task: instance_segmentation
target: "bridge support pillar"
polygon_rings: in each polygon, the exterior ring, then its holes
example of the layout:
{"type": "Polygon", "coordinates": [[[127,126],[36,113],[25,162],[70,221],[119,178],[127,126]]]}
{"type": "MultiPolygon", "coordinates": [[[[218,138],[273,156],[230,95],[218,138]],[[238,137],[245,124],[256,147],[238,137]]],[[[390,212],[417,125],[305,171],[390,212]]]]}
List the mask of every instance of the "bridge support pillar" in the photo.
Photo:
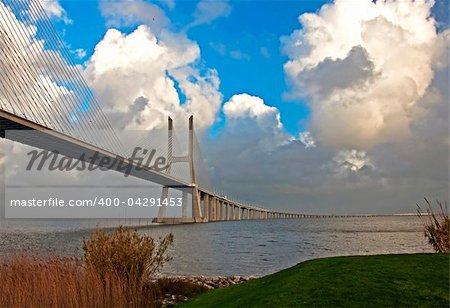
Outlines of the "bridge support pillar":
{"type": "Polygon", "coordinates": [[[221,202],[218,198],[216,201],[217,217],[216,221],[218,221],[222,220],[222,211],[221,204],[222,200],[221,202]]]}
{"type": "Polygon", "coordinates": [[[214,205],[215,217],[215,221],[218,221],[219,219],[218,203],[220,201],[216,198],[214,198],[215,200],[214,205]]]}
{"type": "Polygon", "coordinates": [[[216,197],[212,197],[212,202],[211,206],[212,212],[212,221],[217,221],[217,207],[216,205],[217,201],[216,197]]]}
{"type": "MultiPolygon", "coordinates": [[[[160,206],[158,212],[158,218],[164,218],[166,215],[167,206],[160,206]]],[[[162,190],[160,200],[167,200],[168,196],[168,187],[163,187],[162,190]]]]}
{"type": "Polygon", "coordinates": [[[226,220],[225,210],[226,206],[224,201],[221,201],[221,219],[222,221],[226,220]]]}
{"type": "Polygon", "coordinates": [[[216,199],[216,221],[220,221],[221,219],[221,215],[220,200],[216,199]]]}
{"type": "Polygon", "coordinates": [[[214,203],[215,201],[214,196],[211,196],[210,201],[210,221],[214,221],[215,219],[214,220],[215,210],[214,203]]]}
{"type": "Polygon", "coordinates": [[[214,196],[211,195],[209,201],[209,208],[210,214],[209,214],[211,222],[212,221],[214,221],[214,196]]]}
{"type": "Polygon", "coordinates": [[[216,221],[220,221],[221,219],[220,201],[220,200],[216,198],[216,221]]]}
{"type": "Polygon", "coordinates": [[[202,215],[200,205],[200,200],[199,191],[197,187],[197,180],[194,165],[194,131],[193,116],[190,116],[189,121],[189,150],[188,152],[190,168],[191,182],[194,186],[192,196],[193,200],[192,201],[192,214],[195,221],[202,221],[202,215]]]}
{"type": "Polygon", "coordinates": [[[204,200],[204,217],[206,222],[208,222],[210,218],[210,211],[209,206],[210,196],[208,194],[204,194],[203,198],[204,200]]]}
{"type": "Polygon", "coordinates": [[[182,217],[185,218],[187,217],[188,199],[188,193],[184,191],[182,193],[182,217]]]}
{"type": "Polygon", "coordinates": [[[192,197],[192,216],[195,222],[201,222],[202,220],[202,215],[200,205],[200,193],[196,187],[193,188],[192,197]]]}

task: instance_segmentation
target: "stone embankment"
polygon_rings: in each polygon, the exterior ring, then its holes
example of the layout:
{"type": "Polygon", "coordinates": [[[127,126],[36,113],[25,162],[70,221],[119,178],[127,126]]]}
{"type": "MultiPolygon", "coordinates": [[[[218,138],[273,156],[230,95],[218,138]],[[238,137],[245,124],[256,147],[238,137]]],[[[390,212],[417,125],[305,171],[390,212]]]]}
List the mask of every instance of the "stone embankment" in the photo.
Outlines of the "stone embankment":
{"type": "MultiPolygon", "coordinates": [[[[242,283],[257,278],[254,276],[230,276],[226,277],[222,276],[211,277],[201,276],[174,276],[170,278],[176,281],[180,281],[193,283],[204,287],[210,289],[223,288],[242,283]]],[[[164,298],[162,302],[162,307],[169,307],[180,301],[185,301],[189,299],[184,296],[175,295],[171,294],[165,294],[164,298]]]]}
{"type": "Polygon", "coordinates": [[[233,285],[241,283],[257,278],[253,276],[230,276],[226,277],[220,276],[215,277],[195,276],[176,276],[174,277],[170,277],[176,280],[186,281],[194,283],[200,285],[204,286],[209,289],[221,288],[226,287],[233,285]]]}

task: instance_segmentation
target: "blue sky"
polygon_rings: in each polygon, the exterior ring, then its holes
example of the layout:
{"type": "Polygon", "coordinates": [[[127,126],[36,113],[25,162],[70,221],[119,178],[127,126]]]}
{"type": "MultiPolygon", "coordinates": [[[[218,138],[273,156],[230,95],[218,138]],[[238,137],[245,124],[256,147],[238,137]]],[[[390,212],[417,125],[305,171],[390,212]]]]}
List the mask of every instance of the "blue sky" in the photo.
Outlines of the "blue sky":
{"type": "MultiPolygon", "coordinates": [[[[287,100],[283,94],[288,90],[283,69],[283,65],[288,58],[282,53],[280,38],[299,28],[298,16],[305,12],[315,12],[327,1],[234,1],[229,3],[231,9],[228,15],[216,19],[209,23],[198,25],[187,30],[188,37],[199,45],[201,50],[203,63],[206,67],[215,68],[218,72],[221,82],[220,91],[224,94],[224,103],[233,95],[239,93],[247,93],[258,96],[264,99],[266,104],[277,107],[280,111],[282,122],[289,133],[297,135],[299,131],[307,128],[307,121],[309,110],[302,100],[287,100]]],[[[68,25],[59,22],[58,27],[64,39],[74,50],[80,48],[84,49],[87,53],[86,57],[77,61],[82,63],[91,56],[97,43],[101,40],[108,28],[105,18],[101,15],[98,1],[84,1],[62,0],[61,4],[68,14],[73,23],[68,25]]],[[[178,1],[173,9],[160,5],[170,19],[170,26],[172,31],[182,31],[192,20],[197,1],[178,1]]],[[[119,28],[122,32],[131,33],[138,24],[119,28]]],[[[213,133],[219,129],[224,123],[220,121],[212,128],[213,133]]]]}

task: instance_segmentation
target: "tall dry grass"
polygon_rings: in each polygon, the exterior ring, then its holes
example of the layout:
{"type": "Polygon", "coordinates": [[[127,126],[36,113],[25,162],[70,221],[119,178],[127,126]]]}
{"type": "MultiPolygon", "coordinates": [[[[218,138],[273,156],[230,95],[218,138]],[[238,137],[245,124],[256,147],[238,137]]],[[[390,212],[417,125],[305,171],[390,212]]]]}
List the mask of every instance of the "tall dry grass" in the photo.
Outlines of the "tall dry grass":
{"type": "Polygon", "coordinates": [[[166,254],[167,250],[173,243],[174,238],[173,234],[169,234],[165,237],[157,241],[150,237],[120,226],[112,233],[106,233],[101,230],[97,230],[90,239],[83,241],[84,260],[87,268],[97,272],[100,277],[108,273],[113,273],[122,278],[129,281],[130,284],[144,285],[150,277],[159,271],[161,267],[172,259],[166,254]]]}
{"type": "Polygon", "coordinates": [[[21,256],[4,262],[0,269],[0,307],[156,307],[158,295],[154,288],[139,288],[135,285],[131,285],[121,277],[113,273],[105,273],[100,277],[96,271],[85,268],[81,261],[55,257],[45,260],[34,259],[26,256],[21,256]]]}
{"type": "Polygon", "coordinates": [[[432,206],[430,202],[425,198],[425,202],[427,206],[425,211],[421,208],[419,204],[416,204],[417,208],[417,213],[419,217],[422,221],[424,225],[424,234],[428,241],[432,246],[435,251],[441,253],[450,253],[450,239],[449,235],[450,231],[450,222],[448,208],[448,204],[436,201],[439,209],[439,213],[435,213],[432,206]]]}
{"type": "Polygon", "coordinates": [[[166,279],[151,282],[148,278],[159,270],[171,258],[166,255],[166,251],[173,241],[173,235],[169,235],[159,241],[155,241],[150,237],[122,228],[108,234],[98,230],[90,239],[84,242],[85,260],[56,257],[45,259],[40,259],[27,256],[20,256],[0,261],[0,307],[159,307],[166,293],[176,294],[187,296],[204,292],[204,288],[190,283],[182,283],[166,279]]]}

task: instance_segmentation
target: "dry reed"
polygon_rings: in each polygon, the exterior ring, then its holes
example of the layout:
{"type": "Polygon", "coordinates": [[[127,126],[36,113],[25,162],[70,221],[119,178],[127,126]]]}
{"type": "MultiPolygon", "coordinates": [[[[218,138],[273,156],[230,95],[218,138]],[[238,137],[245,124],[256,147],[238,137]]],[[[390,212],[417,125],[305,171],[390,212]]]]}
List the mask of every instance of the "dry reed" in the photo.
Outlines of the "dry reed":
{"type": "Polygon", "coordinates": [[[84,241],[85,260],[54,257],[43,259],[26,256],[17,256],[2,260],[0,264],[0,307],[159,307],[166,293],[177,294],[188,296],[204,292],[203,288],[192,283],[182,283],[168,279],[163,279],[152,281],[147,279],[171,259],[166,255],[166,251],[173,241],[173,235],[168,235],[157,243],[150,237],[120,227],[117,231],[108,234],[98,231],[88,240],[84,241]]]}
{"type": "Polygon", "coordinates": [[[83,241],[84,260],[87,267],[95,271],[101,276],[107,273],[114,273],[133,284],[144,285],[150,277],[159,271],[162,266],[171,260],[171,257],[166,254],[167,250],[173,243],[173,234],[169,234],[157,242],[151,237],[125,228],[121,226],[112,233],[108,233],[98,230],[92,235],[90,239],[83,241]]]}
{"type": "Polygon", "coordinates": [[[450,253],[450,239],[449,235],[450,229],[450,223],[448,209],[448,204],[436,201],[440,211],[439,213],[435,213],[430,203],[425,197],[425,201],[427,205],[426,211],[422,210],[422,209],[417,203],[417,213],[419,217],[422,221],[424,225],[424,233],[429,242],[432,246],[435,251],[441,253],[450,253]]]}
{"type": "Polygon", "coordinates": [[[151,288],[143,289],[129,284],[121,277],[113,273],[107,273],[101,277],[94,271],[83,266],[81,261],[55,257],[45,260],[41,260],[25,256],[20,256],[3,263],[0,270],[0,307],[155,307],[157,295],[151,288]]]}

